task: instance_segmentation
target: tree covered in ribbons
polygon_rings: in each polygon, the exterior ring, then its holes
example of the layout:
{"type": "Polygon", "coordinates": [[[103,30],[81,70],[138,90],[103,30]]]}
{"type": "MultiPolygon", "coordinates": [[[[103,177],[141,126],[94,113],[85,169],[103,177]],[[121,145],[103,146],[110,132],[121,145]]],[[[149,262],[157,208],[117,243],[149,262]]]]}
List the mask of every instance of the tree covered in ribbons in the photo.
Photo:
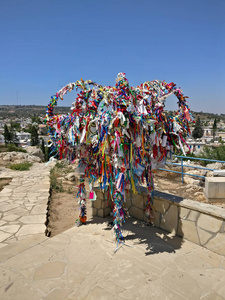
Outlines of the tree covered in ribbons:
{"type": "Polygon", "coordinates": [[[147,81],[136,87],[130,86],[125,73],[118,73],[115,86],[102,86],[90,80],[85,81],[81,80],[68,84],[57,92],[51,99],[46,111],[46,122],[49,127],[49,134],[51,138],[50,151],[56,151],[60,159],[66,158],[72,163],[79,158],[78,171],[80,175],[80,182],[78,194],[80,206],[80,224],[86,223],[86,197],[92,199],[96,197],[93,189],[94,183],[98,183],[100,189],[107,192],[113,200],[113,229],[118,243],[123,242],[122,225],[125,220],[126,212],[123,208],[127,193],[130,189],[134,193],[138,192],[139,186],[146,182],[148,189],[148,199],[145,210],[146,222],[151,223],[153,216],[153,208],[152,204],[154,187],[153,176],[153,170],[164,164],[168,153],[176,148],[184,152],[183,146],[185,143],[184,136],[190,133],[189,124],[192,120],[191,114],[182,91],[173,82],[169,83],[157,80],[147,81]],[[63,100],[64,95],[74,89],[79,91],[76,98],[71,107],[71,113],[64,115],[54,115],[54,108],[57,104],[59,99],[63,100]],[[178,100],[178,109],[174,116],[166,116],[164,109],[165,99],[174,93],[178,100]],[[86,194],[84,183],[85,179],[90,183],[90,195],[86,194]]]}

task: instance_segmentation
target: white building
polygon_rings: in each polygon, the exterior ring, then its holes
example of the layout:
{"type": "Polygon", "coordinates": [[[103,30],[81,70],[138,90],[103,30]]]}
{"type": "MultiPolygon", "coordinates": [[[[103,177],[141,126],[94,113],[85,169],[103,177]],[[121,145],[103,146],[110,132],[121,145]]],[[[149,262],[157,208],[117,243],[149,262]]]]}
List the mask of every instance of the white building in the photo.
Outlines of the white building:
{"type": "MultiPolygon", "coordinates": [[[[206,142],[205,142],[200,139],[195,140],[193,139],[189,139],[187,140],[186,141],[186,142],[190,149],[190,152],[196,154],[201,153],[203,149],[205,145],[206,147],[206,142]]],[[[189,151],[188,147],[185,144],[185,151],[189,151]]]]}
{"type": "Polygon", "coordinates": [[[3,135],[1,133],[0,135],[0,144],[5,144],[5,140],[3,135]]]}
{"type": "Polygon", "coordinates": [[[30,146],[31,136],[31,134],[26,132],[16,132],[17,138],[18,136],[19,143],[21,147],[26,145],[29,146],[30,146]]]}

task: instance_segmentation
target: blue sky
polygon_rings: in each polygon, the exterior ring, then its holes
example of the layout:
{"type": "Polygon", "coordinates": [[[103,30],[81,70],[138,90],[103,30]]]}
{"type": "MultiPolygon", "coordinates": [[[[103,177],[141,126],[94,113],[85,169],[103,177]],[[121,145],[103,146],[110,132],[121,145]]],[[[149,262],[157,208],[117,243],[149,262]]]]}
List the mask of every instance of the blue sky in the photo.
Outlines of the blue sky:
{"type": "MultiPolygon", "coordinates": [[[[90,79],[103,85],[114,85],[117,72],[125,72],[131,85],[136,86],[145,81],[156,79],[175,82],[189,98],[189,105],[192,110],[219,113],[225,113],[225,60],[224,56],[225,40],[225,20],[224,16],[225,0],[125,0],[88,0],[84,1],[68,0],[0,0],[0,104],[16,104],[18,94],[18,104],[26,104],[47,105],[51,96],[63,86],[80,78],[90,79]]],[[[71,93],[60,105],[70,105],[76,95],[71,93]]],[[[176,99],[171,97],[167,101],[167,108],[176,109],[176,99]]]]}

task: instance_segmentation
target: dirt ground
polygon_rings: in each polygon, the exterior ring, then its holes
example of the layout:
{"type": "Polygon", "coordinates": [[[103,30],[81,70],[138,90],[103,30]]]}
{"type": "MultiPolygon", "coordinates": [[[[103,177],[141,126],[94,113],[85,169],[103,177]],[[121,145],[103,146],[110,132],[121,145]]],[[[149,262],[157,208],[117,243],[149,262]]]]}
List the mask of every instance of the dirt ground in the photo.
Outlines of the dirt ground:
{"type": "Polygon", "coordinates": [[[203,193],[203,188],[199,186],[185,184],[182,184],[181,179],[175,181],[168,178],[157,176],[155,176],[154,185],[156,190],[174,195],[196,201],[207,203],[206,199],[203,193]]]}
{"type": "MultiPolygon", "coordinates": [[[[79,208],[78,199],[76,196],[78,191],[76,183],[67,182],[69,183],[62,183],[64,190],[69,190],[69,192],[57,192],[53,190],[52,193],[50,202],[49,207],[49,222],[47,227],[51,237],[52,237],[66,230],[75,226],[79,216],[79,208]]],[[[92,216],[91,201],[87,201],[87,220],[91,220],[92,216]]],[[[88,185],[86,186],[87,194],[89,190],[88,185]]]]}
{"type": "MultiPolygon", "coordinates": [[[[64,190],[69,190],[69,192],[56,192],[53,190],[49,207],[49,216],[48,231],[50,231],[50,236],[54,236],[74,226],[79,215],[79,209],[78,198],[76,198],[77,191],[77,187],[78,183],[67,182],[63,181],[62,185],[63,185],[64,190]]],[[[190,185],[182,184],[180,178],[172,178],[171,179],[169,175],[167,178],[156,175],[154,181],[155,186],[155,190],[161,191],[167,193],[168,193],[192,200],[207,203],[207,202],[203,194],[203,188],[199,186],[190,185]]],[[[87,217],[90,221],[92,217],[91,201],[87,200],[87,217]]],[[[213,203],[214,205],[218,205],[224,207],[221,203],[213,203]]],[[[88,183],[86,186],[87,194],[89,190],[88,183]]]]}

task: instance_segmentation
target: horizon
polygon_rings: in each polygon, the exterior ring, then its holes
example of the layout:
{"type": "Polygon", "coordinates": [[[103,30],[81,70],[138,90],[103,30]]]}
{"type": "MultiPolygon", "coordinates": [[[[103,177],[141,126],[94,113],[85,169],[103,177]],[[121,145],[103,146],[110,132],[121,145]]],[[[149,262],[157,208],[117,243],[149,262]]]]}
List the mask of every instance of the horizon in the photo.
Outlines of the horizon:
{"type": "MultiPolygon", "coordinates": [[[[111,86],[115,85],[115,78],[119,72],[125,72],[131,86],[136,86],[144,82],[156,79],[168,82],[173,82],[183,90],[184,95],[189,97],[188,102],[189,108],[193,111],[220,114],[225,114],[225,103],[224,99],[225,89],[224,82],[225,76],[224,39],[225,20],[223,14],[225,7],[225,1],[221,0],[194,0],[186,1],[174,0],[169,2],[165,0],[155,1],[140,0],[108,1],[98,0],[94,2],[89,0],[83,2],[67,0],[66,4],[60,0],[51,0],[34,2],[26,0],[9,0],[0,2],[0,23],[1,27],[0,36],[2,43],[0,50],[1,71],[0,78],[0,105],[38,105],[47,106],[52,95],[64,86],[81,78],[85,80],[90,79],[102,85],[111,86]]],[[[65,100],[59,106],[69,107],[76,97],[76,92],[65,96],[65,100]]],[[[172,110],[177,110],[175,97],[171,96],[167,100],[165,109],[172,110]]]]}
{"type": "MultiPolygon", "coordinates": [[[[47,108],[47,105],[35,104],[0,104],[0,108],[2,106],[10,106],[15,107],[30,106],[43,107],[47,108]]],[[[195,111],[191,109],[190,108],[191,113],[198,114],[211,114],[220,116],[221,115],[225,115],[224,113],[217,113],[202,111],[195,111]]],[[[57,108],[69,108],[72,106],[68,105],[69,106],[62,105],[58,105],[54,107],[54,109],[57,108]]],[[[166,111],[172,111],[168,109],[166,109],[163,110],[166,111]]],[[[42,112],[45,113],[45,111],[42,112]]]]}

